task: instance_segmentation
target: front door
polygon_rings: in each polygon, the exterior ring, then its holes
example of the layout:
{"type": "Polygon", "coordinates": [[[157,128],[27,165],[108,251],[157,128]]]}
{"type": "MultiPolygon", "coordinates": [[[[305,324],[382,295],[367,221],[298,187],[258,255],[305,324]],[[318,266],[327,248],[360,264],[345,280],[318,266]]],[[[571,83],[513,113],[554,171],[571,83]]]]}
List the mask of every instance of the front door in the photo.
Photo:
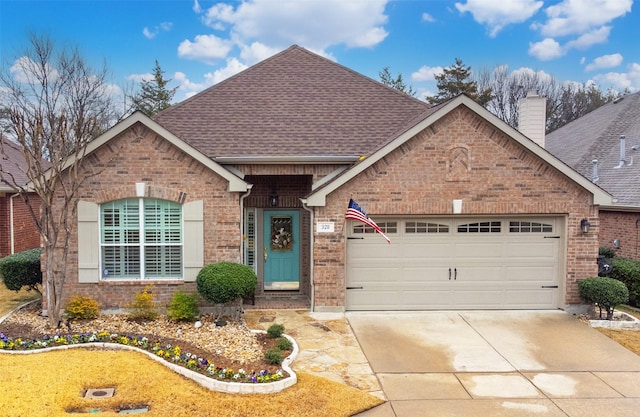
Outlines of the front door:
{"type": "Polygon", "coordinates": [[[279,290],[299,290],[300,264],[300,236],[299,211],[287,211],[273,210],[264,212],[264,244],[263,248],[264,274],[264,290],[268,291],[279,290]]]}

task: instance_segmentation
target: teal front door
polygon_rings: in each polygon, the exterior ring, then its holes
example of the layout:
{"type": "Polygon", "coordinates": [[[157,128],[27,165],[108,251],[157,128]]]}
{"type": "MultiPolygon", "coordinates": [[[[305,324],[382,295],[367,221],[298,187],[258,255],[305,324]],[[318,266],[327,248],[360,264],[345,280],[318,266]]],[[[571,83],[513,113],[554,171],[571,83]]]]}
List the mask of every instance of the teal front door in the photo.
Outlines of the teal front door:
{"type": "Polygon", "coordinates": [[[300,273],[300,234],[299,211],[275,211],[264,211],[264,244],[263,249],[264,271],[264,287],[265,291],[282,290],[298,290],[300,273]]]}

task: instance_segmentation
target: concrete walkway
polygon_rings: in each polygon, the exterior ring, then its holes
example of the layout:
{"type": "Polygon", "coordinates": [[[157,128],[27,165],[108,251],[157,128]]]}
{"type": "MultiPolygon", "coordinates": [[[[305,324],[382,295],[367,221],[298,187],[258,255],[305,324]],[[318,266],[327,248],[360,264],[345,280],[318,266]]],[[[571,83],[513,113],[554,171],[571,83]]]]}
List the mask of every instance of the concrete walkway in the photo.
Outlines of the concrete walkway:
{"type": "Polygon", "coordinates": [[[286,333],[297,339],[301,352],[293,365],[294,370],[306,372],[350,385],[388,400],[385,404],[363,413],[357,417],[488,416],[508,417],[547,416],[580,417],[610,415],[618,417],[637,416],[640,412],[640,356],[634,354],[573,317],[561,311],[498,311],[317,314],[299,310],[255,310],[246,312],[245,318],[250,328],[266,329],[273,323],[284,324],[286,333]]]}
{"type": "Polygon", "coordinates": [[[285,328],[285,333],[293,337],[299,345],[299,353],[292,365],[293,371],[300,371],[326,378],[331,380],[349,385],[377,396],[382,399],[386,399],[383,393],[379,382],[372,370],[346,319],[344,314],[310,313],[305,310],[246,310],[245,315],[245,320],[249,328],[266,330],[273,324],[282,324],[285,328]]]}

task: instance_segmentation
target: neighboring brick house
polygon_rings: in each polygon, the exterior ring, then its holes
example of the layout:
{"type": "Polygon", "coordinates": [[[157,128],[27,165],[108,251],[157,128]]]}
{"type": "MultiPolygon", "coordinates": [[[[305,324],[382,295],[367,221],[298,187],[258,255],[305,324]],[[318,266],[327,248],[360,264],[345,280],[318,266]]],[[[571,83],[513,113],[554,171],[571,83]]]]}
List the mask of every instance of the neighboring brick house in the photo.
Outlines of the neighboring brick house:
{"type": "Polygon", "coordinates": [[[640,92],[623,96],[554,131],[546,136],[546,146],[549,151],[613,196],[613,203],[600,206],[599,233],[599,246],[616,249],[616,256],[640,260],[640,92]]]}
{"type": "MultiPolygon", "coordinates": [[[[23,198],[17,194],[12,184],[25,185],[28,181],[24,171],[25,164],[23,155],[16,144],[1,138],[2,142],[0,146],[0,258],[8,255],[26,250],[40,247],[40,236],[28,206],[24,202],[23,198]]],[[[36,215],[39,213],[39,197],[34,192],[27,195],[36,215]]]]}
{"type": "Polygon", "coordinates": [[[598,206],[612,203],[609,195],[464,95],[432,109],[424,103],[297,46],[292,47],[158,114],[153,120],[137,112],[89,144],[87,169],[102,171],[79,192],[77,233],[72,241],[65,295],[86,294],[97,298],[104,308],[123,307],[145,285],[151,283],[161,303],[166,303],[176,289],[195,293],[195,278],[201,266],[218,261],[242,262],[252,267],[258,275],[257,304],[268,307],[290,301],[316,311],[440,309],[571,309],[581,304],[577,291],[577,280],[596,274],[598,206]],[[344,217],[350,198],[359,203],[391,239],[390,245],[370,227],[344,217]],[[580,224],[585,217],[594,225],[588,233],[581,233],[580,224]]]}

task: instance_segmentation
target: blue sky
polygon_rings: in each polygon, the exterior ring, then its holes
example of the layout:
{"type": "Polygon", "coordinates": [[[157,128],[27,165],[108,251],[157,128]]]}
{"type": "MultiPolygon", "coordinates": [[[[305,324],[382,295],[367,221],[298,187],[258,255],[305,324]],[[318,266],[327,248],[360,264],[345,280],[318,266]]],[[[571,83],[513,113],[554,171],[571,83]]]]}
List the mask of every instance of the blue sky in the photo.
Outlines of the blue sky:
{"type": "Polygon", "coordinates": [[[257,0],[232,1],[206,0],[0,0],[0,53],[3,65],[8,65],[24,51],[28,32],[47,34],[59,45],[77,46],[90,63],[99,66],[105,61],[111,70],[111,83],[120,88],[150,74],[156,59],[177,89],[175,102],[188,97],[293,44],[298,44],[374,79],[386,65],[395,76],[399,73],[421,96],[437,93],[433,76],[459,58],[474,70],[489,69],[506,64],[510,70],[542,71],[562,81],[595,82],[602,88],[640,90],[640,12],[632,0],[257,0]]]}

